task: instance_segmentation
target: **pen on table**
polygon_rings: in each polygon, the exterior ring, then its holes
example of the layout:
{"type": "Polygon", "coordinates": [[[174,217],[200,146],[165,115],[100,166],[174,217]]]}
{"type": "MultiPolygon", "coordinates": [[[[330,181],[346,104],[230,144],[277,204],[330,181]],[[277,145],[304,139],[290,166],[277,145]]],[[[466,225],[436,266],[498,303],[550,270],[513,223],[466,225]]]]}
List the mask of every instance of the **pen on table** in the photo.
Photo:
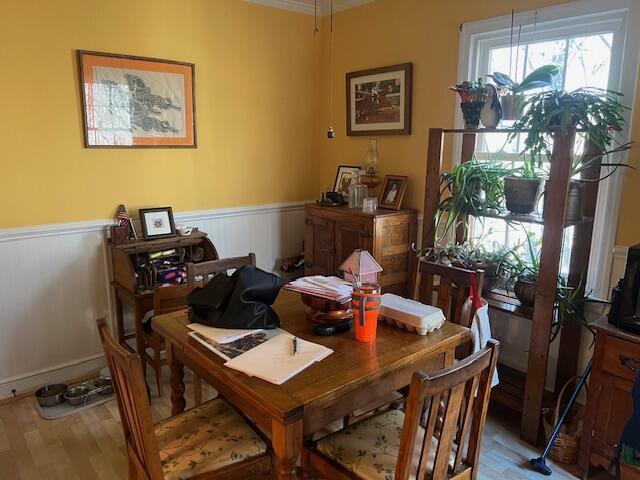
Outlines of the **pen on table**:
{"type": "Polygon", "coordinates": [[[293,353],[294,357],[297,353],[297,337],[293,337],[292,341],[293,353]]]}

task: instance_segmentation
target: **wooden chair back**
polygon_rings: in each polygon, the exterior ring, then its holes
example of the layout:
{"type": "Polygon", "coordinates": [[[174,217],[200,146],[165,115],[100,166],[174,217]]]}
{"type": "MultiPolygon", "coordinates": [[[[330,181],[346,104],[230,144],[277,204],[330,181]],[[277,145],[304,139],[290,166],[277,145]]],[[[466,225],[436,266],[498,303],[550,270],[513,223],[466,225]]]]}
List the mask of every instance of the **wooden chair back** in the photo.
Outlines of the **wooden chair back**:
{"type": "Polygon", "coordinates": [[[173,312],[185,308],[187,305],[187,298],[192,289],[192,285],[188,283],[173,286],[161,287],[156,287],[154,291],[154,308],[153,306],[154,316],[173,312]]]}
{"type": "Polygon", "coordinates": [[[199,283],[196,277],[202,277],[202,285],[206,284],[211,276],[218,273],[233,269],[238,269],[246,265],[256,266],[256,258],[255,253],[249,253],[247,256],[232,257],[209,261],[196,263],[187,263],[187,281],[192,287],[199,283]]]}
{"type": "Polygon", "coordinates": [[[463,305],[469,297],[472,283],[475,279],[477,293],[481,296],[484,274],[483,270],[470,270],[458,267],[448,266],[421,259],[418,266],[418,300],[423,303],[436,306],[441,309],[449,321],[469,327],[475,311],[474,305],[468,315],[463,315],[463,305]],[[434,296],[437,287],[437,299],[434,304],[434,296]],[[437,276],[439,279],[439,283],[434,282],[437,276]]]}
{"type": "Polygon", "coordinates": [[[125,438],[130,468],[135,468],[141,478],[148,480],[159,480],[164,478],[161,465],[142,367],[141,361],[138,355],[130,352],[123,347],[108,333],[105,318],[97,319],[98,329],[110,372],[116,396],[125,438]]]}
{"type": "Polygon", "coordinates": [[[418,429],[424,407],[427,413],[425,433],[420,450],[420,458],[415,478],[419,480],[470,479],[475,480],[478,474],[481,441],[483,434],[493,377],[498,357],[499,343],[491,339],[483,350],[462,360],[452,367],[430,374],[418,372],[413,375],[405,410],[405,418],[396,468],[395,479],[405,480],[414,474],[413,460],[418,436],[418,429]],[[436,431],[439,415],[440,405],[443,400],[445,405],[442,427],[436,431]]]}

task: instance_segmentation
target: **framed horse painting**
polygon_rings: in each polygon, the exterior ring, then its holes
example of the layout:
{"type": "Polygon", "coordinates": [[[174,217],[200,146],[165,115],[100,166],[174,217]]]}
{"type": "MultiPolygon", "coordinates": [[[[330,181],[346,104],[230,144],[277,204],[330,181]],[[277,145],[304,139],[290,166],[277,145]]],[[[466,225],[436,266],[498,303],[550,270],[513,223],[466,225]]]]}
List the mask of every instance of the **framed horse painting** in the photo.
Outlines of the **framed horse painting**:
{"type": "Polygon", "coordinates": [[[412,72],[412,63],[408,63],[378,68],[346,73],[347,122],[347,135],[378,135],[411,134],[412,72]]]}
{"type": "Polygon", "coordinates": [[[78,58],[83,115],[85,147],[137,148],[146,147],[177,147],[196,148],[194,82],[194,65],[189,63],[87,51],[78,51],[78,58]]]}

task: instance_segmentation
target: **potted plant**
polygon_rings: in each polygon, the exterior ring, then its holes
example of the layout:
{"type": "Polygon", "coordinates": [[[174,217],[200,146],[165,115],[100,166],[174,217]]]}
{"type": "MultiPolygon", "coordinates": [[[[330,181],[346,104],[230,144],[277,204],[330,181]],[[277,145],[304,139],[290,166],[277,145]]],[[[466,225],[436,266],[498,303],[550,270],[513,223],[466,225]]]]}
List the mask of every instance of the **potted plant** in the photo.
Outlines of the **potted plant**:
{"type": "Polygon", "coordinates": [[[553,86],[554,79],[559,72],[558,66],[552,65],[545,65],[535,70],[525,77],[521,83],[516,83],[506,74],[499,72],[495,72],[488,76],[493,80],[501,94],[502,118],[505,120],[517,120],[522,111],[523,101],[523,93],[536,88],[549,87],[553,86]],[[501,92],[509,92],[503,94],[501,92]]]}
{"type": "Polygon", "coordinates": [[[481,77],[476,81],[466,81],[449,87],[449,89],[455,91],[459,94],[461,101],[461,108],[465,122],[466,128],[471,129],[478,128],[480,120],[480,113],[483,107],[487,97],[486,88],[486,84],[481,77]]]}
{"type": "MultiPolygon", "coordinates": [[[[445,172],[441,173],[439,212],[436,219],[436,228],[439,233],[438,240],[444,238],[458,222],[458,217],[465,214],[481,217],[484,212],[502,210],[504,194],[504,178],[512,172],[511,168],[506,167],[501,163],[493,160],[481,161],[474,159],[456,165],[451,172],[445,172]]],[[[462,219],[463,232],[466,233],[468,226],[466,221],[462,219]]]]}
{"type": "Polygon", "coordinates": [[[559,276],[556,291],[556,310],[557,314],[555,320],[552,324],[550,341],[553,342],[564,326],[571,322],[577,323],[588,330],[595,339],[595,331],[589,324],[585,316],[585,309],[586,305],[589,301],[588,295],[584,294],[585,275],[583,275],[577,287],[569,287],[565,278],[559,276]]]}
{"type": "Polygon", "coordinates": [[[524,165],[522,168],[513,170],[513,174],[505,178],[504,192],[506,208],[511,212],[517,214],[531,214],[535,209],[538,201],[540,197],[543,180],[538,173],[534,159],[525,157],[524,165]]]}
{"type": "Polygon", "coordinates": [[[541,241],[535,239],[535,235],[530,231],[524,243],[525,254],[521,256],[518,251],[524,246],[520,245],[514,249],[513,260],[510,265],[510,271],[508,272],[510,283],[514,282],[513,289],[516,297],[523,306],[531,307],[534,306],[537,287],[537,279],[539,272],[540,263],[539,258],[541,241]]]}
{"type": "Polygon", "coordinates": [[[500,288],[504,288],[509,277],[509,272],[513,269],[512,260],[514,253],[513,249],[508,248],[495,242],[490,249],[483,244],[470,241],[459,244],[448,244],[442,248],[435,249],[426,257],[431,261],[446,265],[450,265],[473,270],[484,270],[483,290],[490,291],[500,288]]]}
{"type": "MultiPolygon", "coordinates": [[[[621,130],[625,122],[623,114],[627,108],[618,99],[621,94],[607,90],[592,88],[582,88],[572,91],[552,90],[535,94],[524,100],[525,110],[522,116],[514,126],[514,132],[509,136],[513,139],[519,130],[529,130],[525,142],[525,151],[533,158],[551,158],[552,138],[560,132],[563,133],[573,127],[582,131],[587,139],[595,145],[600,152],[595,155],[587,153],[576,157],[572,166],[572,177],[587,169],[601,166],[614,167],[609,174],[594,181],[599,181],[608,177],[619,167],[628,165],[621,163],[601,161],[604,157],[631,148],[629,143],[610,148],[614,141],[615,131],[621,130]]],[[[582,219],[581,185],[579,180],[572,180],[569,186],[568,201],[566,211],[567,219],[582,219]]]]}

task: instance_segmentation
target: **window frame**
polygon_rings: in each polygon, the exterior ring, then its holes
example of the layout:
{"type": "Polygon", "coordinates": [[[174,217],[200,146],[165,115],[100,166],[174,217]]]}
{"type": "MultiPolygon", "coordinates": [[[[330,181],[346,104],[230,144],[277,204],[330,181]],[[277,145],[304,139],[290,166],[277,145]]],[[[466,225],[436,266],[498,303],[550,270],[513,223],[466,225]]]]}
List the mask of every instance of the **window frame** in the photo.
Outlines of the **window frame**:
{"type": "MultiPolygon", "coordinates": [[[[562,38],[608,32],[613,32],[609,78],[609,88],[624,93],[624,103],[633,109],[638,68],[638,52],[640,45],[640,30],[631,26],[640,24],[640,5],[635,4],[633,0],[610,0],[603,2],[596,0],[582,0],[576,2],[516,13],[514,25],[521,25],[520,44],[562,38]]],[[[587,276],[587,291],[592,291],[592,297],[603,299],[609,298],[610,279],[620,207],[623,179],[623,168],[600,184],[592,241],[591,251],[587,276]]],[[[509,44],[511,32],[511,14],[499,17],[462,24],[460,30],[458,69],[458,79],[476,79],[482,65],[487,65],[490,49],[509,44]]],[[[618,134],[618,141],[627,142],[630,138],[631,117],[627,111],[625,128],[618,134]]],[[[457,138],[453,146],[453,165],[459,163],[462,149],[461,139],[457,138]]],[[[456,99],[455,122],[457,128],[464,128],[463,118],[456,99]]],[[[623,153],[614,161],[626,161],[629,154],[623,153]]]]}

